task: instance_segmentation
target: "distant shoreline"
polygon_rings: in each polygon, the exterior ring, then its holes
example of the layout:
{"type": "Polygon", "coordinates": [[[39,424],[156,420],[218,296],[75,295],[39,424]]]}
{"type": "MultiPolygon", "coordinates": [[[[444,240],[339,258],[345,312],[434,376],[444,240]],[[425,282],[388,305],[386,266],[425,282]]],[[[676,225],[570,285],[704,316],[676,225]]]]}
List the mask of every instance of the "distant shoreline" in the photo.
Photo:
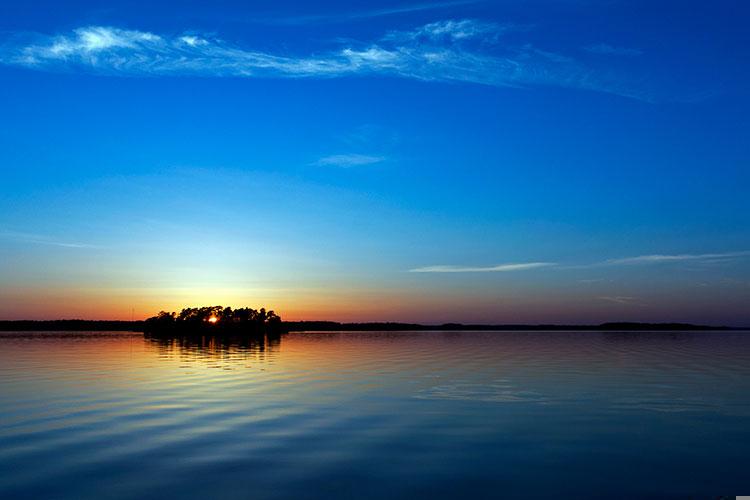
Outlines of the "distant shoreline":
{"type": "MultiPolygon", "coordinates": [[[[448,323],[437,325],[428,325],[408,323],[388,322],[347,323],[326,321],[286,321],[281,324],[283,332],[348,331],[731,331],[746,330],[750,328],[701,325],[682,323],[659,323],[611,322],[594,325],[567,325],[545,324],[534,325],[520,324],[508,324],[496,325],[448,323]]],[[[0,320],[0,331],[123,331],[144,332],[144,321],[80,320],[0,320]]]]}

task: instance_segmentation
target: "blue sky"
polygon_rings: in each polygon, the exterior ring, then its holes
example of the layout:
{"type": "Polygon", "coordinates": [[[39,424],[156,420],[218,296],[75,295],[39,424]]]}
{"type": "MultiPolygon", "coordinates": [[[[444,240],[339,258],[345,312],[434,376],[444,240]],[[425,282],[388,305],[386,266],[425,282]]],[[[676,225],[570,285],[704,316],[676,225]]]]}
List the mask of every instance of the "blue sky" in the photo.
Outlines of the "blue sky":
{"type": "Polygon", "coordinates": [[[745,200],[749,184],[748,9],[737,2],[599,2],[560,0],[489,2],[274,2],[271,6],[226,2],[143,5],[138,2],[110,2],[105,9],[93,2],[0,5],[0,317],[142,317],[167,308],[214,303],[273,307],[285,317],[297,319],[586,323],[610,320],[685,321],[750,325],[750,211],[745,200]]]}

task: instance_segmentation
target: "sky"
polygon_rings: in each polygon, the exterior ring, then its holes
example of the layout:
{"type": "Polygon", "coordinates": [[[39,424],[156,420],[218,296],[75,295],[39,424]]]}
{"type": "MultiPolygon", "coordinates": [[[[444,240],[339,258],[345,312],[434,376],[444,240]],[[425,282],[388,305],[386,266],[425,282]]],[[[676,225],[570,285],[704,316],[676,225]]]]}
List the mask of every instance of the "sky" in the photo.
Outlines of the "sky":
{"type": "Polygon", "coordinates": [[[707,324],[750,325],[750,97],[749,7],[737,1],[695,2],[556,0],[365,2],[271,2],[88,2],[2,2],[0,15],[0,319],[142,319],[163,310],[214,304],[271,308],[289,320],[592,324],[607,321],[682,321],[707,324]]]}

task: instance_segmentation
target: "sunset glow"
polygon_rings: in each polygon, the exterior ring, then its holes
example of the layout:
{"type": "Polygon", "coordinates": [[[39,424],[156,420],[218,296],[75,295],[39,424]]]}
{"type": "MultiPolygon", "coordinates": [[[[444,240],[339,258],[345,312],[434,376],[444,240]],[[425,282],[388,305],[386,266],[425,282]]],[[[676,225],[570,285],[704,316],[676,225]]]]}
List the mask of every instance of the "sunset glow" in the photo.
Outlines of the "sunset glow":
{"type": "Polygon", "coordinates": [[[81,5],[44,19],[45,8],[14,25],[18,7],[9,7],[0,45],[0,131],[0,319],[36,318],[143,319],[161,311],[212,304],[274,308],[283,318],[361,321],[594,323],[608,320],[677,321],[739,325],[750,323],[750,214],[745,203],[749,174],[746,32],[737,4],[712,16],[703,13],[665,37],[658,31],[674,19],[655,8],[642,14],[621,4],[571,5],[529,9],[525,15],[505,2],[460,2],[393,10],[380,6],[362,17],[330,14],[355,7],[353,5],[236,6],[237,14],[221,17],[193,4],[182,19],[163,7],[145,13],[131,5],[94,15],[81,5]],[[229,19],[243,19],[253,26],[241,29],[229,19]],[[696,39],[698,25],[710,33],[696,39]]]}
{"type": "Polygon", "coordinates": [[[750,458],[750,90],[750,1],[686,1],[454,0],[101,1],[0,0],[0,499],[93,499],[411,500],[716,498],[746,492],[750,458]]]}

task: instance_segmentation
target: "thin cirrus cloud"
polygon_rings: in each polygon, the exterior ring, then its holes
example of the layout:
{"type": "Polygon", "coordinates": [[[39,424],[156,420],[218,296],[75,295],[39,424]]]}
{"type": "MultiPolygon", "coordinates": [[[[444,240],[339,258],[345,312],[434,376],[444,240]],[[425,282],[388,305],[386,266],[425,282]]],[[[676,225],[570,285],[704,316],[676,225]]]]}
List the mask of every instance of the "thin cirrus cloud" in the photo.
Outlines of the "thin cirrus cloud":
{"type": "Polygon", "coordinates": [[[411,269],[408,272],[419,273],[455,273],[484,272],[506,272],[527,270],[553,266],[555,265],[554,263],[542,262],[530,262],[528,263],[522,263],[504,264],[487,267],[474,267],[462,266],[440,265],[422,267],[411,269]]]}
{"type": "Polygon", "coordinates": [[[617,304],[624,305],[628,305],[633,304],[636,299],[634,297],[624,296],[601,296],[597,299],[604,301],[617,304]]]}
{"type": "Polygon", "coordinates": [[[369,165],[383,162],[387,158],[380,156],[375,156],[359,154],[337,154],[323,157],[312,163],[313,165],[320,166],[352,167],[369,165]]]}
{"type": "Polygon", "coordinates": [[[322,23],[330,23],[351,21],[381,17],[425,11],[443,9],[479,3],[482,0],[458,0],[454,1],[413,4],[390,8],[323,15],[313,15],[264,19],[257,20],[265,24],[286,25],[298,25],[322,23]]]}
{"type": "Polygon", "coordinates": [[[615,259],[611,259],[603,262],[603,264],[611,265],[624,264],[651,264],[677,262],[694,261],[712,262],[719,261],[725,261],[743,257],[750,256],[750,251],[739,251],[735,252],[714,253],[698,254],[657,254],[645,255],[615,259]]]}
{"type": "Polygon", "coordinates": [[[430,23],[416,29],[409,31],[393,31],[384,36],[384,40],[388,40],[403,41],[408,40],[412,41],[453,42],[479,38],[496,37],[505,32],[513,30],[514,26],[508,24],[504,25],[467,19],[460,20],[447,20],[430,23]]]}
{"type": "MultiPolygon", "coordinates": [[[[599,268],[603,266],[632,265],[639,265],[689,262],[718,263],[728,262],[750,256],[750,251],[736,251],[732,252],[697,254],[660,254],[644,255],[607,260],[588,264],[576,265],[560,265],[556,263],[544,262],[536,262],[512,264],[504,264],[495,266],[481,267],[446,265],[429,266],[410,269],[409,272],[426,273],[452,273],[517,271],[541,268],[576,269],[599,268]]],[[[592,279],[590,280],[578,280],[585,283],[597,283],[604,279],[592,279]]],[[[611,297],[601,297],[602,300],[614,299],[611,297]]],[[[621,299],[629,299],[626,297],[615,297],[621,299]]]]}
{"type": "Polygon", "coordinates": [[[628,56],[637,56],[642,55],[642,51],[638,49],[615,46],[604,43],[594,44],[583,47],[583,50],[594,54],[605,55],[628,56]]]}
{"type": "Polygon", "coordinates": [[[27,233],[12,231],[0,231],[0,238],[21,243],[26,243],[75,249],[101,249],[101,246],[82,242],[63,241],[44,235],[27,233]]]}
{"type": "Polygon", "coordinates": [[[603,92],[650,101],[648,93],[623,83],[624,79],[611,77],[609,71],[596,71],[569,57],[539,49],[528,43],[517,45],[497,43],[497,38],[512,28],[508,26],[468,19],[451,20],[431,23],[408,31],[390,31],[378,40],[363,43],[337,42],[337,47],[317,55],[292,55],[245,49],[217,38],[195,34],[167,35],[103,26],[82,27],[61,35],[42,35],[29,42],[6,41],[0,50],[0,63],[47,71],[79,71],[97,74],[128,76],[185,76],[194,75],[220,77],[275,78],[334,78],[352,76],[380,75],[425,81],[463,82],[503,87],[553,86],[603,92]]]}

